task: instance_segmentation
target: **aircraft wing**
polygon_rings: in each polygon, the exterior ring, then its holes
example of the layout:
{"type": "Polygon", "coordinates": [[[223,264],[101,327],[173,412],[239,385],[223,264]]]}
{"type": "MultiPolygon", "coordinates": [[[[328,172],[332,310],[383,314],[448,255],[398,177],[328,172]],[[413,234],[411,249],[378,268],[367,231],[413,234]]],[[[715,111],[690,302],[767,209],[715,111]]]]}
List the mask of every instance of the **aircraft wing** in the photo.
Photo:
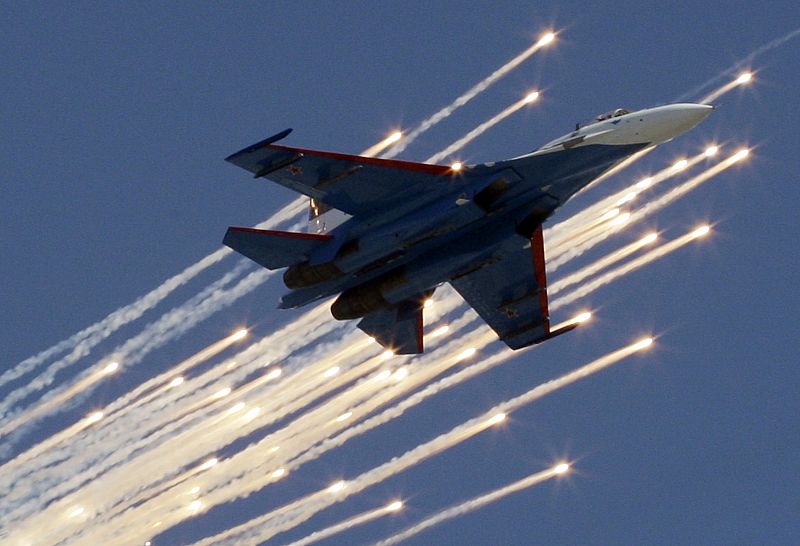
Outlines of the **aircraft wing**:
{"type": "Polygon", "coordinates": [[[282,132],[231,155],[226,160],[253,173],[256,178],[266,177],[284,186],[318,200],[351,215],[369,215],[388,210],[416,197],[425,189],[430,193],[434,181],[449,180],[454,173],[449,167],[328,152],[281,146],[272,143],[288,135],[291,129],[282,132]]]}
{"type": "MultiPolygon", "coordinates": [[[[517,349],[544,341],[567,331],[564,327],[555,332],[550,331],[542,229],[540,225],[533,233],[530,248],[525,248],[524,239],[514,236],[501,246],[488,265],[449,281],[452,285],[510,348],[517,349]]],[[[574,325],[566,328],[572,329],[574,325]]]]}

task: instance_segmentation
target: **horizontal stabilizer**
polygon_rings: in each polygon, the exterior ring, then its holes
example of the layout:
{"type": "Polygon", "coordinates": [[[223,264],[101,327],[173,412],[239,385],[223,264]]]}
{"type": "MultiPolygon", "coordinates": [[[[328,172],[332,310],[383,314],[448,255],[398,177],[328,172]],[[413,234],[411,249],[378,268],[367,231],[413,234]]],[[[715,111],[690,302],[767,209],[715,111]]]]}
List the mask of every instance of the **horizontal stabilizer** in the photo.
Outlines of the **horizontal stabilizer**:
{"type": "Polygon", "coordinates": [[[423,352],[423,340],[422,333],[423,325],[422,306],[419,301],[409,300],[395,306],[377,311],[366,316],[359,322],[358,327],[363,331],[374,338],[381,345],[397,354],[418,354],[423,352]]]}
{"type": "Polygon", "coordinates": [[[223,241],[225,245],[265,267],[272,270],[290,266],[307,258],[314,248],[333,238],[329,235],[268,230],[242,227],[229,227],[223,241]]]}

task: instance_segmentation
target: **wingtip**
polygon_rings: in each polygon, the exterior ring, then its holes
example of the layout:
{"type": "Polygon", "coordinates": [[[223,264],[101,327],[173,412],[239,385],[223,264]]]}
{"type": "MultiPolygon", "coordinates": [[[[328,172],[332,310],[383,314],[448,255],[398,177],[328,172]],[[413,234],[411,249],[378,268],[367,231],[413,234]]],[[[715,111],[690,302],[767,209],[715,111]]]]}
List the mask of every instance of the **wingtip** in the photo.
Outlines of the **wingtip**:
{"type": "Polygon", "coordinates": [[[249,153],[283,139],[289,135],[293,130],[292,128],[288,128],[265,139],[240,150],[232,154],[225,158],[225,161],[231,162],[238,156],[249,153]]]}

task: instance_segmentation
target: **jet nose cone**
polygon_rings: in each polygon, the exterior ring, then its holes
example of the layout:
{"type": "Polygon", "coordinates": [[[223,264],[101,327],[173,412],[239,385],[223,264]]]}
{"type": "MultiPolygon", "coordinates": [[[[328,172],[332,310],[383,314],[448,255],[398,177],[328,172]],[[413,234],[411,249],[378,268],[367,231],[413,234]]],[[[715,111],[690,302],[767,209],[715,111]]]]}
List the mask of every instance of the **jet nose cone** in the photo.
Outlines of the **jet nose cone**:
{"type": "Polygon", "coordinates": [[[683,104],[678,107],[675,112],[676,122],[682,127],[681,133],[687,131],[695,126],[705,119],[714,109],[714,107],[710,105],[700,104],[683,104]]]}
{"type": "Polygon", "coordinates": [[[653,110],[655,114],[653,121],[654,142],[663,142],[671,139],[691,129],[701,122],[713,111],[714,107],[709,105],[688,103],[675,104],[659,107],[653,110]]]}

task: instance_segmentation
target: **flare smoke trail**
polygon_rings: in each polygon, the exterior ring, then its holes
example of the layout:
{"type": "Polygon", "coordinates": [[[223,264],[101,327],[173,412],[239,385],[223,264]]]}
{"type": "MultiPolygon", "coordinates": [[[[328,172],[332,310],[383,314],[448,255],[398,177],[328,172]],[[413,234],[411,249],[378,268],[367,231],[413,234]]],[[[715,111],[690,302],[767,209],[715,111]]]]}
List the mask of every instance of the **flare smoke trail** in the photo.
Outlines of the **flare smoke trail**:
{"type": "Polygon", "coordinates": [[[736,88],[746,84],[750,82],[752,77],[751,73],[748,72],[743,74],[736,79],[712,91],[702,98],[696,101],[701,104],[710,104],[730,92],[736,88]]]}
{"type": "Polygon", "coordinates": [[[679,102],[695,96],[708,87],[718,82],[751,63],[759,56],[778,47],[779,47],[800,35],[800,27],[759,47],[746,56],[738,60],[732,65],[704,83],[669,102],[679,102]]]}
{"type": "MultiPolygon", "coordinates": [[[[140,334],[129,340],[115,351],[114,359],[121,360],[123,366],[133,365],[141,361],[149,352],[178,337],[218,310],[232,304],[240,297],[248,293],[264,282],[273,273],[264,269],[251,272],[230,289],[221,288],[240,273],[237,268],[182,305],[174,309],[146,327],[140,334]]],[[[7,412],[16,403],[29,395],[50,385],[60,368],[51,365],[45,372],[22,388],[11,393],[0,405],[3,411],[7,412]]],[[[82,393],[91,392],[91,386],[82,393]]],[[[3,446],[7,449],[11,446],[3,446]]]]}
{"type": "Polygon", "coordinates": [[[396,501],[386,506],[359,514],[339,523],[313,533],[297,541],[293,542],[286,546],[305,546],[330,537],[379,518],[390,514],[402,508],[402,502],[396,501]]]}
{"type": "Polygon", "coordinates": [[[632,201],[644,191],[652,190],[659,184],[672,178],[714,155],[717,148],[712,147],[686,160],[685,166],[677,168],[680,162],[676,162],[652,175],[640,180],[633,184],[585,208],[544,231],[549,243],[548,248],[548,269],[559,263],[556,259],[563,250],[559,248],[571,243],[570,239],[579,231],[585,228],[586,224],[599,218],[610,210],[632,201]]]}
{"type": "MultiPolygon", "coordinates": [[[[221,447],[236,439],[227,435],[228,427],[227,426],[215,426],[208,430],[192,430],[193,437],[189,437],[184,434],[170,445],[160,446],[157,452],[149,452],[142,455],[157,464],[159,468],[142,466],[141,460],[134,469],[129,463],[118,471],[116,476],[105,476],[91,485],[89,489],[99,489],[103,493],[101,497],[108,497],[109,490],[129,490],[127,483],[133,480],[129,485],[134,490],[143,475],[150,477],[151,481],[162,473],[183,466],[187,460],[195,460],[212,452],[217,446],[221,447]],[[189,448],[197,450],[194,454],[187,453],[189,448]]],[[[81,497],[72,500],[64,499],[54,506],[53,517],[56,517],[63,502],[100,507],[107,501],[87,497],[89,491],[85,488],[81,493],[81,497]]],[[[296,403],[308,386],[308,381],[298,381],[293,390],[284,383],[280,384],[280,392],[286,392],[284,397],[289,402],[296,403]]],[[[305,427],[313,431],[315,436],[327,434],[328,430],[319,425],[329,421],[344,410],[334,408],[333,415],[324,418],[316,425],[305,427]]],[[[264,407],[260,415],[268,419],[273,419],[278,416],[274,410],[279,408],[264,407]]],[[[250,428],[243,432],[238,432],[235,436],[243,436],[256,429],[264,426],[267,422],[254,422],[250,428]]],[[[285,445],[289,437],[276,440],[271,435],[267,440],[268,444],[275,441],[285,445]]],[[[275,397],[273,393],[264,393],[264,401],[274,401],[275,397]]],[[[102,518],[111,515],[107,508],[102,508],[102,518]]],[[[291,452],[288,447],[283,446],[280,453],[291,452]]],[[[222,461],[215,471],[219,470],[229,461],[222,461]]],[[[106,449],[116,454],[116,450],[104,444],[106,449]]],[[[321,377],[324,369],[318,369],[317,376],[321,377]]],[[[301,441],[297,447],[307,445],[307,441],[301,441]]],[[[347,345],[348,340],[345,336],[341,345],[347,345]]],[[[343,371],[340,376],[344,381],[347,375],[343,371]]],[[[93,520],[93,525],[100,524],[98,520],[93,520]]],[[[452,297],[453,301],[458,304],[457,297],[452,297]]],[[[330,383],[332,379],[325,379],[326,383],[330,383]]],[[[114,442],[119,440],[113,437],[114,442]]]]}
{"type": "MultiPolygon", "coordinates": [[[[90,353],[92,349],[122,327],[138,319],[147,311],[159,304],[177,289],[226,257],[233,251],[225,247],[213,252],[166,281],[134,302],[111,313],[107,317],[32,357],[25,360],[0,375],[0,387],[32,371],[52,357],[66,350],[73,350],[59,362],[66,366],[73,363],[90,353]]],[[[254,227],[261,229],[271,229],[289,220],[301,212],[302,208],[298,209],[298,204],[305,204],[303,199],[291,203],[263,222],[254,227]]]]}
{"type": "MultiPolygon", "coordinates": [[[[335,324],[318,311],[325,306],[319,306],[294,322],[303,324],[306,334],[302,341],[291,343],[298,338],[287,336],[286,328],[276,332],[233,357],[239,364],[232,373],[226,361],[198,377],[184,382],[179,389],[172,389],[140,410],[133,422],[124,419],[118,424],[114,423],[135,407],[136,392],[129,393],[103,409],[110,416],[77,446],[69,446],[63,451],[48,452],[48,458],[35,461],[38,465],[28,469],[27,474],[35,475],[36,489],[47,491],[39,494],[15,486],[23,474],[8,475],[6,467],[0,468],[0,496],[6,497],[8,509],[19,502],[20,494],[40,503],[35,506],[28,505],[26,510],[33,512],[47,504],[46,500],[58,498],[87,484],[100,473],[126,461],[128,456],[145,448],[158,449],[162,439],[181,431],[187,426],[187,420],[177,420],[169,408],[208,396],[220,388],[215,381],[226,371],[228,381],[237,382],[251,375],[257,369],[283,358],[310,339],[314,340],[318,329],[322,327],[321,335],[328,333],[335,324]],[[53,465],[56,461],[65,465],[53,465]]],[[[300,370],[299,380],[309,387],[302,379],[307,360],[303,358],[296,363],[289,361],[283,363],[288,375],[294,369],[300,370]]],[[[147,382],[142,386],[161,384],[174,377],[169,371],[147,382]]],[[[163,447],[173,453],[180,453],[180,444],[173,448],[168,444],[163,447]]],[[[208,407],[205,415],[198,416],[207,419],[211,417],[215,407],[208,407]]],[[[235,400],[238,395],[236,391],[227,400],[235,400]]],[[[272,394],[273,402],[282,399],[272,394]]],[[[176,466],[181,467],[184,461],[178,461],[176,466]]]]}
{"type": "Polygon", "coordinates": [[[552,33],[547,33],[531,46],[503,65],[491,74],[457,98],[453,102],[422,122],[395,145],[379,157],[388,159],[395,157],[402,152],[418,137],[449,116],[459,108],[487,89],[493,84],[516,68],[535,53],[553,41],[556,36],[552,33]]]}
{"type": "Polygon", "coordinates": [[[479,125],[461,138],[444,149],[425,160],[424,163],[436,163],[446,158],[461,149],[473,140],[487,131],[528,104],[535,102],[539,96],[539,92],[533,92],[524,98],[517,101],[500,112],[488,120],[479,125]]]}
{"type": "MultiPolygon", "coordinates": [[[[184,380],[178,373],[200,364],[218,354],[239,340],[234,333],[191,356],[172,368],[171,378],[178,378],[182,380],[177,384],[161,382],[161,388],[153,388],[153,380],[148,381],[124,397],[128,403],[111,406],[90,415],[89,419],[95,417],[94,421],[79,426],[84,420],[48,438],[43,442],[20,454],[7,464],[0,467],[0,474],[6,474],[11,469],[27,463],[39,456],[45,451],[51,452],[56,446],[70,439],[91,424],[102,419],[104,426],[109,426],[109,422],[118,419],[159,396],[163,395],[166,390],[179,386],[184,380]],[[145,396],[139,397],[146,392],[145,396]]],[[[58,399],[52,400],[46,405],[36,407],[35,412],[42,413],[64,401],[65,396],[84,389],[88,385],[77,382],[58,399]]],[[[100,371],[95,374],[98,378],[91,376],[86,379],[97,381],[112,372],[100,371]]],[[[74,474],[79,457],[67,457],[74,474]]],[[[52,455],[48,461],[37,461],[40,468],[53,460],[52,455]]],[[[32,418],[29,412],[22,414],[26,421],[32,418]]],[[[13,501],[13,495],[5,495],[8,502],[13,501]]],[[[82,452],[86,452],[86,443],[81,443],[82,452]]],[[[136,427],[125,426],[128,433],[136,427]]],[[[37,475],[37,482],[41,477],[42,468],[37,475]]],[[[52,494],[53,488],[47,488],[47,494],[52,494]]],[[[117,455],[121,450],[114,450],[117,455]]],[[[0,493],[4,487],[0,485],[0,493]]],[[[93,471],[98,468],[93,465],[93,471]]],[[[54,485],[63,485],[63,482],[54,485]]]]}
{"type": "Polygon", "coordinates": [[[420,462],[460,443],[491,426],[496,422],[492,419],[500,413],[507,413],[520,408],[544,396],[600,371],[650,345],[652,340],[647,338],[601,357],[560,377],[544,383],[521,395],[499,404],[480,416],[469,420],[430,441],[420,445],[393,459],[346,482],[344,487],[332,494],[325,490],[294,502],[209,538],[199,541],[199,545],[207,545],[233,541],[237,544],[258,544],[269,539],[279,533],[291,529],[304,522],[320,511],[396,474],[420,462]]]}
{"type": "Polygon", "coordinates": [[[560,475],[564,472],[559,465],[554,467],[538,472],[496,490],[443,510],[430,517],[403,531],[376,543],[372,546],[387,546],[399,543],[443,522],[455,518],[460,517],[483,507],[488,504],[495,502],[511,494],[534,486],[560,475]]]}
{"type": "Polygon", "coordinates": [[[686,245],[705,234],[696,230],[670,242],[660,246],[600,276],[581,286],[572,292],[551,302],[550,309],[555,310],[575,301],[627,274],[686,245]]]}
{"type": "MultiPolygon", "coordinates": [[[[749,150],[743,149],[670,190],[666,193],[632,212],[627,225],[631,225],[657,212],[712,178],[745,158],[749,155],[749,150]]],[[[598,231],[596,236],[584,244],[576,245],[569,248],[562,252],[548,263],[548,271],[554,271],[563,264],[581,255],[609,237],[617,230],[598,231]]]]}
{"type": "MultiPolygon", "coordinates": [[[[0,404],[0,414],[5,418],[16,403],[24,399],[31,394],[51,384],[58,372],[76,361],[68,358],[57,361],[52,364],[35,379],[31,381],[24,387],[16,390],[9,394],[0,404]]],[[[209,287],[192,298],[183,307],[189,304],[195,305],[234,280],[239,274],[247,268],[247,263],[241,262],[236,268],[213,283],[209,287]]],[[[145,336],[145,331],[149,336],[153,325],[160,322],[150,324],[150,329],[146,328],[144,332],[139,335],[140,339],[145,336]]],[[[50,393],[50,398],[61,393],[50,393]]],[[[42,399],[47,402],[47,396],[42,399]]]]}
{"type": "Polygon", "coordinates": [[[626,258],[657,239],[657,233],[651,233],[641,239],[623,247],[575,272],[562,279],[550,284],[548,288],[549,293],[553,294],[582,281],[588,277],[626,258]]]}

